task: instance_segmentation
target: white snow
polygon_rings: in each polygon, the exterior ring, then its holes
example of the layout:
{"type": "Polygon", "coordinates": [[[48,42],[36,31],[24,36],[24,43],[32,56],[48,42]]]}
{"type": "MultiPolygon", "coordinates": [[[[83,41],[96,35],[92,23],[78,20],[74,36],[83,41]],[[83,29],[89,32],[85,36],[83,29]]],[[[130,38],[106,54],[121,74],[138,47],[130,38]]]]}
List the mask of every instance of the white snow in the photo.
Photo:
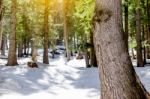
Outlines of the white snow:
{"type": "Polygon", "coordinates": [[[42,64],[42,56],[38,55],[38,62],[39,68],[28,68],[26,64],[32,58],[20,58],[19,57],[18,62],[20,65],[13,67],[3,65],[6,64],[6,59],[0,59],[0,99],[52,99],[99,99],[99,79],[98,72],[97,68],[91,68],[89,69],[85,68],[85,61],[83,60],[78,60],[74,59],[70,61],[67,63],[62,55],[58,58],[54,59],[50,59],[50,65],[48,65],[42,64]]]}
{"type": "MultiPolygon", "coordinates": [[[[67,62],[66,61],[63,55],[59,55],[61,56],[54,59],[50,59],[50,65],[42,64],[42,52],[40,49],[38,59],[38,62],[39,68],[31,68],[27,67],[26,63],[32,59],[30,58],[18,58],[18,62],[20,65],[12,67],[10,66],[5,66],[7,57],[3,57],[0,61],[0,99],[52,99],[99,99],[99,95],[100,93],[99,89],[100,85],[99,79],[98,72],[97,68],[85,68],[85,63],[84,59],[80,60],[76,60],[74,57],[71,61],[67,62]]],[[[135,67],[135,69],[140,78],[140,79],[148,91],[150,92],[150,66],[147,66],[143,68],[139,68],[135,67]]]]}
{"type": "Polygon", "coordinates": [[[135,67],[135,69],[141,81],[145,87],[148,92],[150,93],[150,65],[146,65],[145,67],[135,67]]]}

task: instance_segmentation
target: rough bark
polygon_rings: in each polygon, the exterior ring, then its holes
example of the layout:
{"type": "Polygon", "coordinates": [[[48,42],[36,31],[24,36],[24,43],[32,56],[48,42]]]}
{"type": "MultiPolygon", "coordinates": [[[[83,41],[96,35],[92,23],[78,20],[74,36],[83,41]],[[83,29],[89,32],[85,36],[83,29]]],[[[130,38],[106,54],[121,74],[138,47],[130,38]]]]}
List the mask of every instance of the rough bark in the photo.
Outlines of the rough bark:
{"type": "Polygon", "coordinates": [[[16,12],[17,0],[12,0],[11,13],[11,30],[9,42],[9,46],[8,59],[7,65],[14,66],[18,64],[17,62],[16,51],[16,22],[17,24],[16,19],[16,12]]]}
{"type": "Polygon", "coordinates": [[[97,61],[99,66],[100,75],[101,87],[101,99],[146,99],[146,97],[143,86],[139,83],[139,80],[138,80],[129,55],[128,50],[126,46],[125,41],[123,34],[122,24],[121,7],[121,0],[96,0],[95,16],[93,18],[94,39],[94,43],[96,50],[97,61]]]}
{"type": "Polygon", "coordinates": [[[43,63],[48,64],[49,64],[48,51],[48,31],[49,33],[48,24],[48,19],[49,13],[48,15],[49,9],[48,11],[49,4],[49,0],[45,0],[45,8],[44,21],[44,48],[43,59],[43,63]]]}
{"type": "Polygon", "coordinates": [[[136,48],[137,54],[137,66],[139,67],[143,67],[144,65],[144,63],[142,53],[142,45],[141,41],[142,43],[141,29],[141,12],[139,6],[140,8],[140,0],[136,0],[136,6],[137,4],[136,11],[136,35],[137,49],[136,48]]]}

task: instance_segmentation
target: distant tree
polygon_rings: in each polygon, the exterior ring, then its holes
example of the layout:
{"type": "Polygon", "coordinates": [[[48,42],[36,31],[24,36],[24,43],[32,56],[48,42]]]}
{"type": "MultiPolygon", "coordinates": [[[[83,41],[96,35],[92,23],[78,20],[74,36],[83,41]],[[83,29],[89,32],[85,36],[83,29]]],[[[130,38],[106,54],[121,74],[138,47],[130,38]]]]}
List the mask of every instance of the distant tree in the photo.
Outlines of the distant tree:
{"type": "Polygon", "coordinates": [[[67,61],[71,60],[70,59],[70,55],[69,44],[69,38],[68,35],[69,37],[69,32],[68,19],[68,13],[69,15],[68,10],[69,10],[68,7],[70,5],[68,5],[70,1],[68,0],[63,0],[63,13],[64,27],[64,40],[66,51],[67,61]]]}
{"type": "Polygon", "coordinates": [[[129,3],[128,5],[128,0],[123,1],[125,2],[124,5],[124,34],[127,46],[128,48],[128,40],[129,28],[128,30],[129,23],[128,25],[129,21],[129,18],[128,11],[129,13],[128,9],[129,11],[128,7],[129,3]]]}
{"type": "Polygon", "coordinates": [[[142,29],[141,24],[141,12],[140,8],[141,10],[140,5],[141,1],[140,0],[136,0],[135,4],[136,2],[136,35],[137,49],[136,48],[137,52],[137,66],[139,67],[143,67],[144,65],[143,57],[142,50],[142,38],[141,33],[142,35],[141,27],[142,29]]]}
{"type": "Polygon", "coordinates": [[[43,59],[43,63],[48,64],[49,64],[48,51],[48,40],[49,42],[48,37],[49,39],[48,35],[49,31],[48,26],[49,28],[48,24],[49,14],[49,0],[45,0],[45,7],[44,20],[44,48],[43,59]]]}
{"type": "Polygon", "coordinates": [[[0,47],[1,49],[2,41],[2,33],[3,35],[2,31],[3,33],[2,22],[3,10],[3,0],[0,0],[0,47]]]}

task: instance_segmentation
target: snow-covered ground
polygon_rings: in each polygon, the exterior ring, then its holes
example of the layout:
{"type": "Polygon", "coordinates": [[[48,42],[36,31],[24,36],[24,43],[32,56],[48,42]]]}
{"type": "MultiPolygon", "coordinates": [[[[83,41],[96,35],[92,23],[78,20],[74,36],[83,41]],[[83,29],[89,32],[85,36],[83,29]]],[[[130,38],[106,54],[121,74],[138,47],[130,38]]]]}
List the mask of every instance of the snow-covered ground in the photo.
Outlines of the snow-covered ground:
{"type": "Polygon", "coordinates": [[[85,68],[85,64],[84,60],[78,60],[74,59],[67,63],[65,61],[63,56],[62,55],[58,58],[54,59],[50,59],[50,65],[48,65],[42,64],[42,56],[38,56],[39,61],[38,66],[39,64],[39,68],[36,68],[32,69],[27,67],[27,64],[26,66],[27,61],[30,61],[30,58],[22,58],[18,59],[19,66],[12,67],[6,66],[3,65],[6,64],[6,59],[0,59],[0,99],[51,99],[99,99],[99,81],[98,72],[97,68],[91,68],[89,69],[85,68]]]}
{"type": "Polygon", "coordinates": [[[150,65],[146,65],[145,67],[135,67],[135,69],[141,81],[145,87],[148,92],[150,93],[150,65]]]}
{"type": "MultiPolygon", "coordinates": [[[[97,68],[85,68],[85,61],[83,60],[79,60],[73,59],[67,63],[66,62],[63,55],[61,55],[55,59],[50,59],[50,65],[48,65],[42,64],[42,51],[39,51],[38,62],[39,68],[28,68],[26,64],[32,58],[20,58],[19,57],[18,62],[20,65],[13,67],[5,66],[7,56],[2,59],[0,59],[0,99],[52,99],[99,99],[99,92],[100,94],[99,87],[100,84],[99,79],[98,72],[97,68]]],[[[150,92],[150,66],[147,66],[143,68],[139,68],[135,67],[135,69],[139,76],[142,82],[148,91],[150,92]]]]}

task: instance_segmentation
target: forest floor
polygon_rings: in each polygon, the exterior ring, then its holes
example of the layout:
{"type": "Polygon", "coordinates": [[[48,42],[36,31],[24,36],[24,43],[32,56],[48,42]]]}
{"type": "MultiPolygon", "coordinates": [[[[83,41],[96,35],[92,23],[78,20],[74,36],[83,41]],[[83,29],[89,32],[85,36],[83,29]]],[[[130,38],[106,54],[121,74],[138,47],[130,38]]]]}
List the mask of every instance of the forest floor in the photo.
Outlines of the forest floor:
{"type": "Polygon", "coordinates": [[[0,59],[0,95],[1,93],[0,99],[52,99],[99,99],[99,81],[98,72],[97,68],[88,68],[90,69],[85,68],[85,64],[84,59],[80,60],[73,59],[67,63],[66,64],[65,59],[63,55],[61,55],[58,57],[54,59],[50,59],[50,65],[42,64],[42,55],[41,55],[37,57],[39,58],[38,62],[39,68],[30,68],[25,64],[32,58],[20,58],[19,57],[18,62],[20,65],[13,67],[7,66],[7,67],[3,65],[6,64],[6,59],[0,59]]]}
{"type": "MultiPolygon", "coordinates": [[[[97,68],[85,68],[85,63],[84,59],[80,60],[76,60],[74,57],[72,60],[67,63],[63,55],[61,55],[54,59],[50,59],[50,65],[43,64],[42,61],[42,51],[40,51],[39,54],[38,58],[38,62],[39,68],[28,68],[26,63],[32,58],[20,58],[19,57],[18,62],[20,65],[12,67],[3,65],[6,64],[7,60],[5,59],[0,59],[0,99],[42,99],[40,98],[47,99],[95,99],[99,99],[99,92],[100,94],[99,87],[100,84],[99,79],[98,72],[97,68]]],[[[135,67],[135,69],[137,72],[142,82],[148,91],[150,92],[150,67],[147,66],[143,68],[139,68],[135,67]]]]}

